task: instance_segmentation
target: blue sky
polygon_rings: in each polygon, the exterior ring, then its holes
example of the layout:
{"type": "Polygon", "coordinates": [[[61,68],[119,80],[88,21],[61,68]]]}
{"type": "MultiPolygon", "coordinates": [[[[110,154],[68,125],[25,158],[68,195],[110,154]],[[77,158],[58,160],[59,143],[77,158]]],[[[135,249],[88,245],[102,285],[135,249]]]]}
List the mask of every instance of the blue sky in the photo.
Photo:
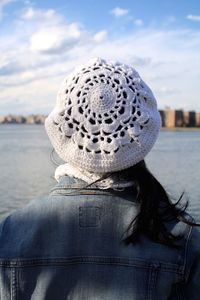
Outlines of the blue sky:
{"type": "Polygon", "coordinates": [[[76,66],[83,63],[89,59],[98,56],[108,59],[121,61],[132,65],[152,89],[158,101],[159,108],[169,107],[188,110],[194,109],[200,112],[200,0],[153,1],[147,0],[102,1],[98,0],[42,1],[0,0],[0,114],[14,113],[19,114],[42,113],[46,114],[53,108],[60,83],[67,74],[76,66]]]}

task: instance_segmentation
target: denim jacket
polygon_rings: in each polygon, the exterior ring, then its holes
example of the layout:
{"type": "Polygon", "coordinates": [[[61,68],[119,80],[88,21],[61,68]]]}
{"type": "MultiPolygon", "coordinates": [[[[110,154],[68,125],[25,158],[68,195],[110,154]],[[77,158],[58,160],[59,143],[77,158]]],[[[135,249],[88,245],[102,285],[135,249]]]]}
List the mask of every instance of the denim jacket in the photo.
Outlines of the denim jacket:
{"type": "Polygon", "coordinates": [[[81,300],[127,300],[131,299],[144,300],[182,299],[195,300],[200,299],[200,234],[198,230],[182,223],[170,223],[169,226],[172,233],[183,233],[184,237],[179,243],[183,246],[179,249],[175,249],[153,242],[142,236],[137,244],[127,246],[121,241],[123,235],[131,221],[138,212],[139,204],[129,192],[116,192],[86,188],[79,189],[77,184],[69,184],[68,177],[62,177],[60,181],[46,198],[37,200],[6,218],[0,227],[0,300],[62,300],[66,299],[81,300]]]}

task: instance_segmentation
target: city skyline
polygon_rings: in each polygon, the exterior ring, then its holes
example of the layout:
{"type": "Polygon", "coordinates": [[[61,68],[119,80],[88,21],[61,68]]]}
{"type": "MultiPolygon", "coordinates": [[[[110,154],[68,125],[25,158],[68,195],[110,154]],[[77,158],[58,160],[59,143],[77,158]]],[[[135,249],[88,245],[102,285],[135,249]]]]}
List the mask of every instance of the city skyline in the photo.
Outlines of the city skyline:
{"type": "MultiPolygon", "coordinates": [[[[159,110],[161,121],[162,127],[167,128],[184,128],[188,127],[189,128],[193,128],[195,127],[200,128],[200,112],[193,111],[175,110],[168,108],[163,110],[159,110]]],[[[38,114],[22,115],[9,114],[7,115],[0,115],[0,124],[44,124],[47,115],[38,114]]]]}
{"type": "Polygon", "coordinates": [[[137,1],[95,1],[91,0],[81,1],[42,1],[0,0],[0,115],[10,114],[26,114],[37,113],[48,114],[55,105],[57,91],[62,80],[71,72],[73,68],[93,57],[101,56],[106,59],[118,60],[132,65],[151,88],[158,102],[159,110],[169,106],[173,109],[193,110],[200,111],[200,87],[199,83],[200,73],[200,2],[194,0],[160,1],[156,0],[152,1],[145,0],[137,1]]]}

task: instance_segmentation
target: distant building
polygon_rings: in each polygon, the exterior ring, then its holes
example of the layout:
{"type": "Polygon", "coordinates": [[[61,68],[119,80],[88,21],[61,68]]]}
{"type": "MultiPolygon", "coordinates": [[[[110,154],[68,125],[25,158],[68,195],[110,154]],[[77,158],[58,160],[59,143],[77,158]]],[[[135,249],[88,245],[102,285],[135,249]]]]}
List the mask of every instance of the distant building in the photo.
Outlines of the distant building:
{"type": "Polygon", "coordinates": [[[162,127],[165,127],[165,111],[161,110],[159,110],[160,115],[161,117],[161,121],[162,127]]]}
{"type": "Polygon", "coordinates": [[[35,124],[43,124],[45,120],[46,117],[43,115],[35,115],[34,118],[35,124]]]}
{"type": "Polygon", "coordinates": [[[22,116],[15,116],[15,120],[17,124],[24,124],[26,122],[26,118],[22,116]]]}
{"type": "Polygon", "coordinates": [[[200,113],[196,113],[196,126],[199,127],[200,127],[200,113]]]}
{"type": "Polygon", "coordinates": [[[29,124],[34,124],[35,123],[34,116],[35,115],[30,115],[26,117],[26,123],[29,124]]]}
{"type": "Polygon", "coordinates": [[[182,127],[184,123],[184,117],[183,110],[175,110],[175,127],[182,127]]]}
{"type": "Polygon", "coordinates": [[[189,127],[195,127],[196,125],[196,112],[194,111],[189,111],[189,127]]]}
{"type": "Polygon", "coordinates": [[[175,127],[175,110],[167,109],[164,112],[163,123],[166,128],[171,128],[175,127]]]}
{"type": "Polygon", "coordinates": [[[15,116],[11,115],[7,115],[6,117],[5,115],[5,123],[16,123],[16,121],[15,116]]]}
{"type": "Polygon", "coordinates": [[[189,127],[189,112],[188,111],[184,111],[183,114],[183,127],[189,127]]]}
{"type": "Polygon", "coordinates": [[[4,116],[0,116],[0,123],[5,123],[6,117],[4,116]]]}
{"type": "Polygon", "coordinates": [[[197,117],[198,113],[197,113],[194,111],[189,111],[185,112],[185,110],[183,113],[184,117],[183,126],[186,127],[196,127],[197,122],[198,124],[197,117]]]}

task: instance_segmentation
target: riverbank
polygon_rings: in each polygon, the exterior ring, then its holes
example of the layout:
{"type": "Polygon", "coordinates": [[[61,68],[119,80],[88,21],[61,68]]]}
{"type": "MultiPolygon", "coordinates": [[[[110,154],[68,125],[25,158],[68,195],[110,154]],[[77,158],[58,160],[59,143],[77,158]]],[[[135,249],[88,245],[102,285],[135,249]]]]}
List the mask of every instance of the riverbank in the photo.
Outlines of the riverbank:
{"type": "MultiPolygon", "coordinates": [[[[162,122],[162,130],[173,131],[189,131],[200,130],[200,113],[192,112],[188,112],[188,114],[186,114],[187,112],[180,111],[174,110],[168,110],[164,111],[159,111],[161,116],[162,122]]],[[[0,115],[0,125],[3,124],[44,124],[45,120],[47,116],[42,114],[33,114],[26,116],[9,114],[9,115],[4,116],[0,115]]]]}
{"type": "Polygon", "coordinates": [[[161,131],[165,132],[163,131],[170,131],[185,132],[196,131],[200,131],[200,127],[175,127],[171,128],[163,127],[162,126],[161,131]]]}
{"type": "MultiPolygon", "coordinates": [[[[161,131],[165,132],[166,131],[186,132],[195,131],[200,131],[200,127],[161,127],[161,131]]],[[[43,125],[44,127],[44,120],[37,120],[35,123],[32,119],[24,122],[3,122],[5,123],[0,122],[0,126],[7,125],[39,125],[43,125]]]]}
{"type": "Polygon", "coordinates": [[[0,124],[44,124],[46,117],[46,115],[38,114],[37,115],[31,114],[33,115],[24,116],[18,115],[14,115],[0,116],[0,124]]]}

